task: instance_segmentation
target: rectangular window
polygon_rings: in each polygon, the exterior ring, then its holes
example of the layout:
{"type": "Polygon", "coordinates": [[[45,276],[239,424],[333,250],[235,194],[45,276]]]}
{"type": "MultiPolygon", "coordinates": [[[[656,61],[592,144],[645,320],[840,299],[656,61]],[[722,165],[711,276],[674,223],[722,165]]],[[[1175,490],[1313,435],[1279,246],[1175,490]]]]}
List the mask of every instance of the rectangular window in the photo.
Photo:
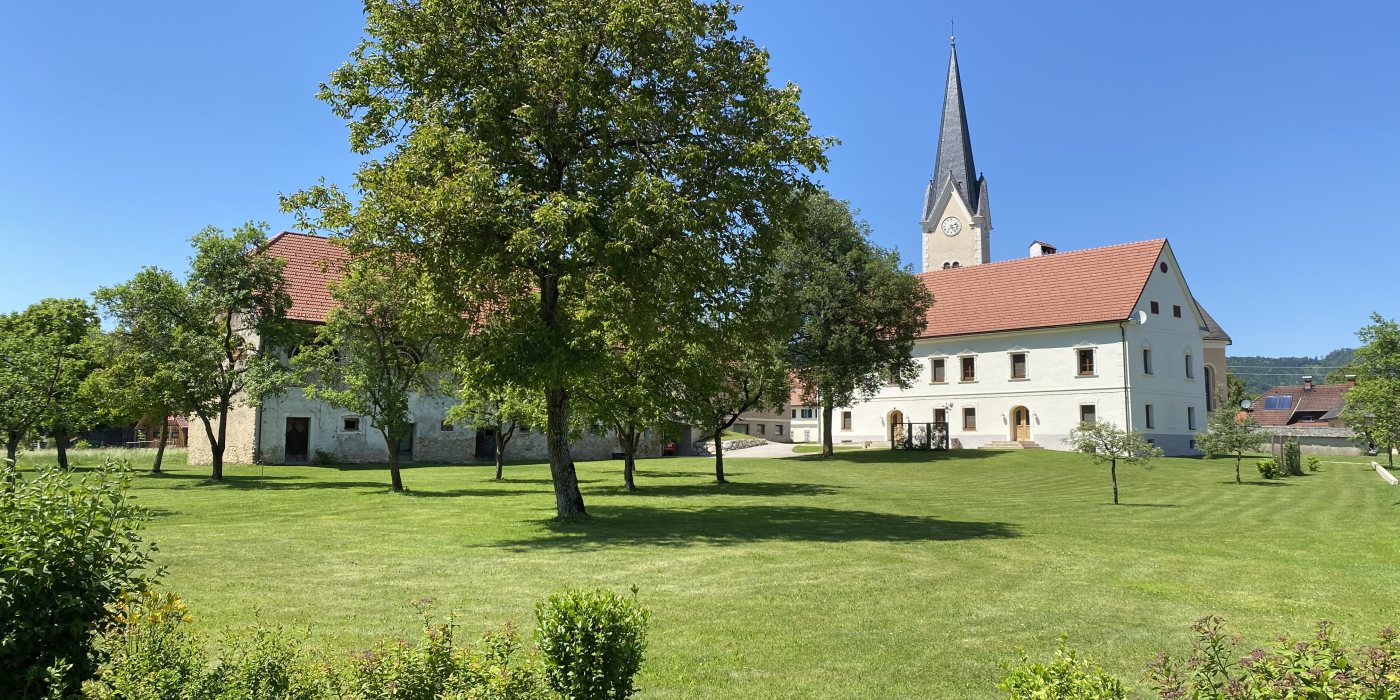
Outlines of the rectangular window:
{"type": "Polygon", "coordinates": [[[802,408],[800,412],[800,417],[804,419],[812,419],[814,416],[814,409],[810,408],[802,408]]]}
{"type": "Polygon", "coordinates": [[[1159,303],[1156,301],[1150,301],[1150,310],[1152,314],[1159,314],[1159,303]]]}
{"type": "Polygon", "coordinates": [[[1078,372],[1079,376],[1092,376],[1095,372],[1094,351],[1091,347],[1077,350],[1078,362],[1078,372]]]}
{"type": "Polygon", "coordinates": [[[1196,429],[1196,425],[1194,407],[1188,406],[1187,409],[1187,419],[1188,429],[1193,431],[1196,429]]]}
{"type": "Polygon", "coordinates": [[[968,382],[975,381],[975,357],[960,357],[961,369],[961,381],[968,382]]]}
{"type": "Polygon", "coordinates": [[[934,423],[947,423],[946,410],[941,408],[937,408],[939,409],[934,409],[934,423]]]}
{"type": "Polygon", "coordinates": [[[1192,355],[1189,354],[1185,356],[1185,377],[1189,379],[1194,379],[1194,372],[1193,359],[1192,355]]]}
{"type": "Polygon", "coordinates": [[[1143,373],[1149,375],[1153,374],[1151,349],[1149,348],[1143,348],[1142,353],[1143,373]]]}
{"type": "Polygon", "coordinates": [[[849,411],[843,411],[841,417],[841,430],[852,430],[852,413],[849,411]]]}
{"type": "Polygon", "coordinates": [[[1096,406],[1091,404],[1080,405],[1080,423],[1096,423],[1096,406]]]}
{"type": "Polygon", "coordinates": [[[1173,316],[1177,318],[1182,318],[1182,309],[1180,305],[1173,305],[1173,316]]]}
{"type": "Polygon", "coordinates": [[[937,383],[941,383],[945,382],[945,368],[946,360],[942,358],[936,358],[931,360],[932,368],[932,382],[937,383]]]}
{"type": "Polygon", "coordinates": [[[345,432],[358,432],[360,429],[360,417],[348,416],[343,418],[342,429],[345,432]]]}
{"type": "Polygon", "coordinates": [[[440,432],[452,432],[454,429],[454,424],[444,421],[440,423],[440,432]]]}
{"type": "Polygon", "coordinates": [[[967,431],[972,431],[976,430],[976,415],[975,408],[963,408],[963,429],[967,431]]]}
{"type": "Polygon", "coordinates": [[[1013,353],[1011,356],[1011,379],[1025,379],[1027,375],[1026,360],[1026,353],[1013,353]]]}
{"type": "Polygon", "coordinates": [[[795,408],[791,409],[791,418],[797,418],[797,410],[798,409],[795,408]]]}
{"type": "Polygon", "coordinates": [[[757,424],[758,434],[762,435],[766,434],[766,424],[757,424]]]}
{"type": "Polygon", "coordinates": [[[1153,408],[1152,404],[1145,404],[1145,424],[1147,429],[1155,429],[1155,420],[1153,408]]]}
{"type": "Polygon", "coordinates": [[[783,426],[781,425],[776,425],[775,428],[775,434],[780,436],[783,435],[783,426]]]}

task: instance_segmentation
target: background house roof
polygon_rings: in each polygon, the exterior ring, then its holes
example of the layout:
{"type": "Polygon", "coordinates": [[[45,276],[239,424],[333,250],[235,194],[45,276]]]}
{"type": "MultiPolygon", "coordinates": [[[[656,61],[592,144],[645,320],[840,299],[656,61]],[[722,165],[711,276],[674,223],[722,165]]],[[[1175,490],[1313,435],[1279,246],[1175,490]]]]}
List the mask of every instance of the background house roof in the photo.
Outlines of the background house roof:
{"type": "Polygon", "coordinates": [[[951,336],[1023,329],[1122,321],[1129,318],[1167,242],[1165,238],[1140,242],[928,272],[918,275],[935,299],[927,318],[924,337],[951,336]]]}
{"type": "Polygon", "coordinates": [[[1303,384],[1272,387],[1251,404],[1251,414],[1261,426],[1286,426],[1304,424],[1314,424],[1325,425],[1330,416],[1339,415],[1345,393],[1352,387],[1348,384],[1314,384],[1310,390],[1303,384]],[[1290,397],[1288,408],[1270,409],[1265,408],[1270,397],[1290,397]]]}
{"type": "Polygon", "coordinates": [[[331,284],[339,280],[349,259],[348,253],[329,239],[320,236],[291,232],[282,232],[273,237],[267,244],[266,253],[285,260],[284,277],[285,285],[292,302],[287,314],[287,319],[319,323],[324,322],[327,314],[335,305],[330,289],[331,284]]]}

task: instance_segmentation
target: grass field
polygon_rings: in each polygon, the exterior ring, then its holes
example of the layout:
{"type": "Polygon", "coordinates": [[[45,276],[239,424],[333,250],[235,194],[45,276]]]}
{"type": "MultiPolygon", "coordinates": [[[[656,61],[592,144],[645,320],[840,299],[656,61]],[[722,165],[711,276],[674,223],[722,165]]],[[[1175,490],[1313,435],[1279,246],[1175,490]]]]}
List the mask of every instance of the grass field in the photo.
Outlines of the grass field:
{"type": "Polygon", "coordinates": [[[254,613],[306,627],[321,644],[350,651],[380,635],[412,635],[416,623],[409,599],[433,597],[471,632],[511,620],[530,629],[534,600],[566,586],[637,587],[653,614],[648,655],[640,681],[642,698],[996,698],[994,684],[1019,647],[1046,658],[1060,633],[1109,669],[1139,686],[1143,667],[1159,650],[1186,651],[1191,621],[1216,612],[1255,643],[1282,632],[1307,634],[1316,619],[1334,620],[1348,643],[1370,638],[1383,625],[1400,623],[1400,489],[1388,487],[1358,459],[1303,477],[1263,483],[1246,461],[1248,484],[1234,485],[1231,462],[1164,458],[1153,470],[1119,469],[1124,506],[1111,506],[1107,470],[1077,456],[1052,452],[958,452],[941,455],[872,450],[778,460],[726,458],[733,485],[714,487],[706,460],[680,458],[641,461],[636,495],[623,491],[618,462],[579,463],[591,521],[555,524],[546,466],[508,465],[506,482],[493,482],[488,467],[417,467],[404,473],[411,495],[393,496],[380,469],[320,467],[231,467],[223,485],[206,481],[207,468],[186,468],[177,451],[163,475],[136,478],[139,499],[157,515],[149,530],[168,572],[163,583],[189,600],[201,628],[213,634],[246,624],[254,613]]]}

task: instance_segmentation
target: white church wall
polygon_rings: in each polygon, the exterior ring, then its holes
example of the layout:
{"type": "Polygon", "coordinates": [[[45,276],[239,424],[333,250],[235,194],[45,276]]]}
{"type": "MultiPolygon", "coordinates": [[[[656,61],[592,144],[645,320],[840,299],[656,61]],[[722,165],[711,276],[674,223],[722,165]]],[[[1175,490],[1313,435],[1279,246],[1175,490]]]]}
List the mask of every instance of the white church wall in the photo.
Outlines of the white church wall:
{"type": "Polygon", "coordinates": [[[1206,427],[1206,400],[1205,355],[1200,327],[1202,323],[1185,282],[1169,249],[1165,248],[1145,286],[1134,313],[1141,312],[1147,322],[1129,324],[1127,331],[1133,411],[1132,427],[1142,432],[1169,455],[1196,455],[1193,443],[1195,434],[1206,427]],[[1144,349],[1151,353],[1151,372],[1146,371],[1144,349]],[[1187,358],[1191,363],[1190,377],[1187,371],[1187,358]],[[1152,311],[1153,301],[1157,303],[1157,312],[1152,311]],[[1164,273],[1160,267],[1163,263],[1168,267],[1164,273]],[[1149,405],[1152,416],[1149,424],[1149,405]]]}
{"type": "Polygon", "coordinates": [[[1013,439],[1012,410],[1023,406],[1030,414],[1029,439],[1048,449],[1066,449],[1061,440],[1079,423],[1081,406],[1093,405],[1096,419],[1124,424],[1123,356],[1119,325],[1098,325],[919,340],[913,352],[923,371],[910,389],[887,388],[874,398],[844,410],[852,411],[852,429],[841,430],[840,409],[835,418],[834,440],[889,442],[889,414],[899,410],[908,422],[933,422],[936,408],[944,408],[950,428],[950,439],[965,449],[1013,439]],[[1094,373],[1084,377],[1078,373],[1078,349],[1094,350],[1094,373]],[[1026,353],[1026,379],[1014,379],[1011,375],[1011,354],[1026,353]],[[976,377],[970,383],[960,380],[961,357],[975,357],[976,377]],[[932,382],[931,360],[945,358],[945,382],[932,382]],[[963,418],[967,407],[975,410],[976,428],[964,429],[963,418]]]}

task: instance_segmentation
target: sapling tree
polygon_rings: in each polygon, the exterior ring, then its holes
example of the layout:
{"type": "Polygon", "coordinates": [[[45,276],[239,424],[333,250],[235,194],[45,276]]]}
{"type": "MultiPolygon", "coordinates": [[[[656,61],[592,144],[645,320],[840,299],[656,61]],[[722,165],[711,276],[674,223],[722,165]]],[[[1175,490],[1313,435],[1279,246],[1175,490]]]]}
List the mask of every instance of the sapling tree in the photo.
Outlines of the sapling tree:
{"type": "Polygon", "coordinates": [[[1109,464],[1113,493],[1113,504],[1119,504],[1119,494],[1116,469],[1118,463],[1135,464],[1149,467],[1151,458],[1160,457],[1164,454],[1162,450],[1149,443],[1143,434],[1136,431],[1123,429],[1110,422],[1084,422],[1072,429],[1064,441],[1076,451],[1089,455],[1095,464],[1109,464]]]}
{"type": "Polygon", "coordinates": [[[307,396],[367,417],[385,443],[393,492],[404,491],[397,440],[409,433],[415,420],[409,403],[413,394],[428,395],[435,389],[430,362],[442,337],[442,325],[417,288],[417,276],[403,273],[404,267],[373,259],[362,259],[349,262],[345,276],[331,289],[336,305],[316,333],[315,342],[300,349],[290,360],[300,376],[307,396]]]}
{"type": "Polygon", "coordinates": [[[1197,434],[1196,439],[1197,448],[1212,458],[1231,456],[1235,457],[1235,477],[1237,483],[1242,483],[1240,465],[1244,453],[1260,450],[1269,439],[1269,435],[1262,431],[1252,416],[1247,415],[1240,416],[1237,411],[1227,407],[1223,407],[1212,415],[1206,431],[1197,434]]]}
{"type": "Polygon", "coordinates": [[[448,421],[470,425],[475,431],[492,430],[494,437],[495,480],[502,480],[505,455],[510,442],[518,432],[541,429],[545,422],[545,410],[542,392],[525,387],[507,384],[499,386],[492,390],[484,390],[485,384],[468,382],[475,389],[459,395],[460,402],[448,410],[448,421]]]}
{"type": "Polygon", "coordinates": [[[716,484],[728,483],[724,471],[723,435],[744,413],[780,410],[790,394],[789,371],[785,358],[783,342],[779,339],[764,339],[761,334],[746,341],[743,333],[736,330],[726,343],[717,338],[711,343],[690,346],[690,353],[674,385],[682,416],[699,428],[714,442],[716,484]]]}
{"type": "Polygon", "coordinates": [[[695,0],[522,0],[435,2],[367,0],[364,40],[319,93],[349,125],[352,151],[370,158],[357,173],[355,198],[331,186],[315,186],[285,199],[312,226],[344,232],[358,249],[405,256],[431,285],[433,303],[473,324],[454,339],[460,353],[518,385],[539,386],[546,403],[545,431],[558,518],[587,516],[569,446],[573,389],[612,349],[599,328],[635,308],[610,305],[611,291],[621,288],[662,308],[729,296],[768,271],[783,231],[792,220],[794,195],[824,163],[827,141],[813,136],[796,87],[771,84],[766,51],[737,32],[732,3],[695,0]]]}

